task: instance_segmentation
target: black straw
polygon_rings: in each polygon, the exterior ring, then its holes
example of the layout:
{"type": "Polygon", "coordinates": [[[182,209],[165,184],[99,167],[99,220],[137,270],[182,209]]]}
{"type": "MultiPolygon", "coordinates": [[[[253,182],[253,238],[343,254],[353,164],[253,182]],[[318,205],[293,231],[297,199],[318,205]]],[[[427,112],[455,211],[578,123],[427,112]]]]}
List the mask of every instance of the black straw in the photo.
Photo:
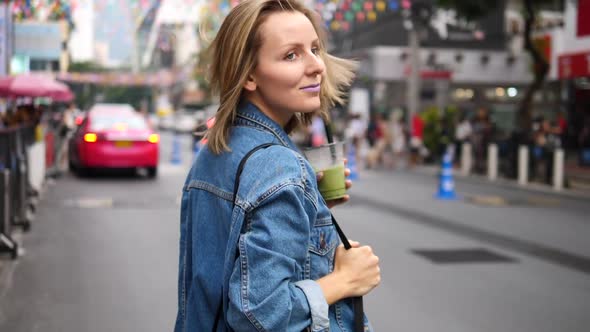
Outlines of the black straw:
{"type": "Polygon", "coordinates": [[[334,163],[336,163],[337,159],[336,147],[333,145],[334,141],[333,136],[332,129],[327,119],[323,119],[324,124],[324,128],[326,133],[327,140],[330,145],[330,150],[333,164],[334,163]]]}
{"type": "Polygon", "coordinates": [[[324,120],[324,126],[327,138],[329,144],[332,144],[333,142],[333,135],[331,127],[327,120],[324,120]]]}

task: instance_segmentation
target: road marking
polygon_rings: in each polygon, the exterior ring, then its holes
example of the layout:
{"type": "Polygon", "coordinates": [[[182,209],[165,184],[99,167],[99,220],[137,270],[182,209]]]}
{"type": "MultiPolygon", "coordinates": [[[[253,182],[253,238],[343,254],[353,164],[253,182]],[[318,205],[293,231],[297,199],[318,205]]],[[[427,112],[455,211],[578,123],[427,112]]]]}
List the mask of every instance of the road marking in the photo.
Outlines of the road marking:
{"type": "Polygon", "coordinates": [[[108,197],[106,198],[87,198],[73,199],[65,200],[63,204],[67,207],[82,208],[109,208],[113,207],[113,198],[108,197]]]}
{"type": "Polygon", "coordinates": [[[498,196],[488,196],[478,195],[475,195],[471,196],[466,196],[466,201],[470,202],[471,203],[479,205],[492,206],[500,207],[509,205],[508,201],[502,197],[498,196]]]}

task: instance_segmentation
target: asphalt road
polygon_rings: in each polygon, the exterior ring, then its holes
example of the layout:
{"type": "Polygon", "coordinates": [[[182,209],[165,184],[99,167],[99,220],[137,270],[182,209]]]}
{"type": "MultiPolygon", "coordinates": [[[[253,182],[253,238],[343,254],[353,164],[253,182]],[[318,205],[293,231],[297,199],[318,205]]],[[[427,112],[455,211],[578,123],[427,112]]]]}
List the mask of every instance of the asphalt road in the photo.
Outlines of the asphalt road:
{"type": "MultiPolygon", "coordinates": [[[[531,332],[577,332],[590,330],[590,282],[590,205],[587,201],[481,184],[457,183],[459,200],[450,202],[433,199],[438,179],[419,172],[363,172],[351,191],[352,202],[334,209],[336,217],[350,238],[371,245],[380,257],[383,277],[382,284],[365,298],[365,309],[376,331],[531,332]]],[[[16,262],[0,258],[0,331],[19,332],[172,331],[176,309],[177,246],[180,190],[191,159],[188,137],[183,137],[181,165],[170,164],[172,141],[170,135],[163,135],[160,172],[156,180],[129,174],[110,174],[81,179],[67,174],[48,187],[43,196],[31,232],[18,236],[25,250],[16,262]]]]}

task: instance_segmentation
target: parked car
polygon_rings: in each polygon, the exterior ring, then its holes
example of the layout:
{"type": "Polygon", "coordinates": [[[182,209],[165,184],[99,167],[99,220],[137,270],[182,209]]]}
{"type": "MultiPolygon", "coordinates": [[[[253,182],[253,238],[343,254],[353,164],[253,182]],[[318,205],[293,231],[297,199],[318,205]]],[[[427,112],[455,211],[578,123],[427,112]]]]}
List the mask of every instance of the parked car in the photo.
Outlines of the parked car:
{"type": "Polygon", "coordinates": [[[78,174],[83,175],[90,169],[99,169],[146,168],[151,179],[157,175],[160,136],[155,133],[144,116],[136,112],[130,105],[122,104],[97,104],[88,111],[87,115],[72,137],[69,142],[69,165],[71,170],[78,174]]]}

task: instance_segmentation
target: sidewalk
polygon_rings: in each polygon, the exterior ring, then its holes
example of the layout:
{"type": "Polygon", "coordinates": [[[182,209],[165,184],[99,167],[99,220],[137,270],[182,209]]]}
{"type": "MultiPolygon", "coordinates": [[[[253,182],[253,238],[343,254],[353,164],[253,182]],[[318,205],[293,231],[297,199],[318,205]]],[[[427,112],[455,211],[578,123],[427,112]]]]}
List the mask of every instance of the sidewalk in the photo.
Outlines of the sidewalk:
{"type": "MultiPolygon", "coordinates": [[[[571,188],[565,188],[559,191],[555,190],[549,185],[538,182],[530,182],[524,186],[518,184],[517,180],[500,177],[493,181],[489,180],[486,175],[473,174],[467,175],[462,175],[459,169],[454,169],[453,175],[455,176],[455,180],[459,182],[463,182],[489,185],[541,194],[554,195],[558,197],[565,197],[586,200],[590,200],[590,168],[585,168],[570,164],[564,166],[566,181],[575,182],[571,188]]],[[[439,175],[440,169],[440,165],[421,165],[406,171],[435,177],[439,175]]]]}

